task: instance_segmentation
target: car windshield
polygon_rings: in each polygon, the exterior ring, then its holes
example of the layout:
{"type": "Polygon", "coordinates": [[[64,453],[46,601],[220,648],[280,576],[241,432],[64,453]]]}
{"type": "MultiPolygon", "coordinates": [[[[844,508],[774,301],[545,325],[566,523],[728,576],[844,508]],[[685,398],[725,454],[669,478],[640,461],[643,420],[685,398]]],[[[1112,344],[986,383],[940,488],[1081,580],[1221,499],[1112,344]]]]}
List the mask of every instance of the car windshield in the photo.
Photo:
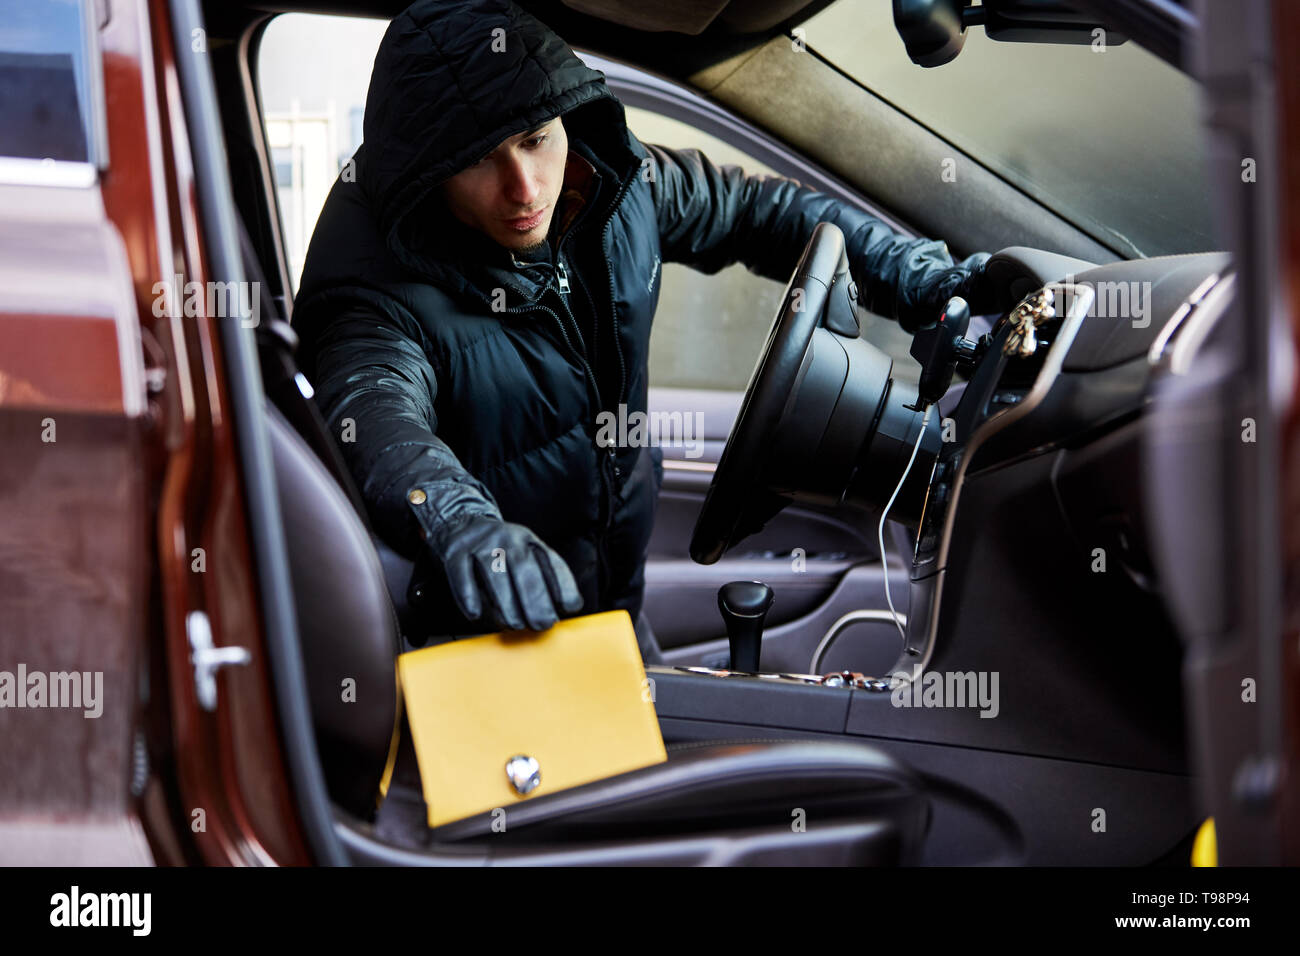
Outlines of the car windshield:
{"type": "Polygon", "coordinates": [[[981,27],[967,30],[964,48],[954,60],[937,68],[921,68],[910,61],[892,20],[892,4],[875,0],[839,0],[803,24],[805,45],[854,79],[1125,257],[1201,252],[1216,248],[1208,202],[1206,149],[1200,130],[1197,82],[1130,41],[1108,44],[1103,33],[1087,46],[990,41],[981,27]]]}

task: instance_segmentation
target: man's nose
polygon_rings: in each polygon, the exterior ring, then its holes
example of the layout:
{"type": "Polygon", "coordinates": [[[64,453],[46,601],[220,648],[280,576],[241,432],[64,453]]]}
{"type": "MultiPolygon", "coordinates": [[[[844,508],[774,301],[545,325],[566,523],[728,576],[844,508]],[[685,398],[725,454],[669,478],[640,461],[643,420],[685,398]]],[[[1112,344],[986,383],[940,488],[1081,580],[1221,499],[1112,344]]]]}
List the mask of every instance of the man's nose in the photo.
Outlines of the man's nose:
{"type": "Polygon", "coordinates": [[[540,194],[540,183],[532,164],[522,158],[512,158],[507,165],[505,175],[505,192],[509,200],[522,206],[531,206],[540,194]]]}

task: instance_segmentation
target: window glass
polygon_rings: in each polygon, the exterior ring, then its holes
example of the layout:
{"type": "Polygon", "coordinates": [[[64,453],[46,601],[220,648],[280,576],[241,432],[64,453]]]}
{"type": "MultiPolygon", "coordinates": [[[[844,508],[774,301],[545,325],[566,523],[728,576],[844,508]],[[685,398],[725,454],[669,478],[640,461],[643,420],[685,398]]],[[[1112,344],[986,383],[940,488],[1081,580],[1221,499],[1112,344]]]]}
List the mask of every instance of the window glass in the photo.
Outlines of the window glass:
{"type": "Polygon", "coordinates": [[[258,75],[292,286],[296,292],[309,242],[324,201],[343,164],[362,142],[361,122],[374,58],[388,22],[383,20],[289,13],[275,18],[265,29],[259,52],[258,75]]]}
{"type": "Polygon", "coordinates": [[[1126,257],[1209,251],[1216,248],[1209,205],[1207,167],[1195,81],[1132,42],[1107,43],[1103,33],[1090,45],[1042,44],[992,41],[980,26],[966,31],[964,47],[954,60],[936,68],[922,68],[912,63],[894,26],[890,3],[839,0],[802,25],[807,46],[868,88],[1126,257]]]}
{"type": "Polygon", "coordinates": [[[29,159],[81,162],[94,162],[94,103],[86,4],[80,0],[0,0],[0,156],[29,159]]]}
{"type": "MultiPolygon", "coordinates": [[[[651,385],[687,388],[743,390],[758,357],[782,293],[784,285],[752,273],[740,264],[731,265],[710,276],[676,263],[664,263],[660,299],[652,330],[649,366],[651,385]]],[[[629,127],[640,141],[676,148],[697,148],[716,165],[737,164],[753,175],[773,171],[726,143],[677,120],[639,108],[626,107],[629,127]]]]}

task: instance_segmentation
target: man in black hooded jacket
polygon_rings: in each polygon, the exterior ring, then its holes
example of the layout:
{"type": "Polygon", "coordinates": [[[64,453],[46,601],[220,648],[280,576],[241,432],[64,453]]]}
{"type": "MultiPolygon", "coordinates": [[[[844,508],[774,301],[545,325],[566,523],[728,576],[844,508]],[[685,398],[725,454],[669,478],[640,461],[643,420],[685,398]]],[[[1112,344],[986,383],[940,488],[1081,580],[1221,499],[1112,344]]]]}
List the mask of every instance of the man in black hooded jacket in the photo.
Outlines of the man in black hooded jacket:
{"type": "Polygon", "coordinates": [[[982,253],[954,265],[943,242],[900,237],[876,218],[794,181],[715,165],[699,151],[642,144],[629,131],[621,103],[552,31],[507,0],[419,0],[390,23],[375,60],[364,118],[364,141],[328,196],[311,243],[294,315],[320,406],[355,476],[376,530],[394,549],[414,561],[430,633],[469,634],[505,627],[543,629],[566,615],[622,608],[632,615],[646,661],[660,660],[643,615],[644,564],[663,472],[660,448],[602,446],[598,441],[598,414],[646,411],[648,343],[663,263],[679,261],[709,275],[738,260],[759,275],[786,282],[817,223],[830,220],[842,229],[862,303],[912,330],[934,317],[951,294],[984,301],[982,253]]]}

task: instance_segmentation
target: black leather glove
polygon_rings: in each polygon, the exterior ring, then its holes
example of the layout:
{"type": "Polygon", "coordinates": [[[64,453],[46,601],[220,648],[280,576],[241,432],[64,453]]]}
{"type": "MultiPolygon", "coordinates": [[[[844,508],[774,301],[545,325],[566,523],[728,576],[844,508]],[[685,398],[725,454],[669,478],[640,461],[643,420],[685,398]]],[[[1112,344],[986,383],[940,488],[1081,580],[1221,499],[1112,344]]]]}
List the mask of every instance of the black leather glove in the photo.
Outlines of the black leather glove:
{"type": "Polygon", "coordinates": [[[554,625],[561,616],[581,611],[584,601],[566,561],[525,526],[504,521],[495,509],[457,507],[435,507],[440,504],[417,488],[408,497],[422,529],[426,554],[444,573],[452,597],[464,617],[492,630],[511,629],[544,630],[554,625]]]}
{"type": "MultiPolygon", "coordinates": [[[[973,254],[958,264],[958,268],[966,270],[966,277],[952,294],[966,299],[973,315],[986,315],[998,310],[996,290],[989,277],[987,265],[992,255],[983,252],[973,254]]],[[[944,304],[948,301],[945,297],[944,304]]]]}
{"type": "Polygon", "coordinates": [[[576,613],[584,604],[571,571],[562,558],[524,526],[483,514],[444,524],[439,534],[428,540],[445,572],[453,595],[463,615],[472,620],[485,617],[498,628],[544,630],[554,625],[563,613],[576,613]]]}
{"type": "Polygon", "coordinates": [[[899,324],[910,333],[915,333],[921,326],[936,321],[951,297],[960,296],[970,304],[971,315],[984,315],[999,311],[998,299],[995,287],[987,272],[987,263],[991,257],[989,253],[980,252],[973,254],[940,273],[928,283],[920,300],[924,304],[921,314],[899,314],[899,324]]]}

